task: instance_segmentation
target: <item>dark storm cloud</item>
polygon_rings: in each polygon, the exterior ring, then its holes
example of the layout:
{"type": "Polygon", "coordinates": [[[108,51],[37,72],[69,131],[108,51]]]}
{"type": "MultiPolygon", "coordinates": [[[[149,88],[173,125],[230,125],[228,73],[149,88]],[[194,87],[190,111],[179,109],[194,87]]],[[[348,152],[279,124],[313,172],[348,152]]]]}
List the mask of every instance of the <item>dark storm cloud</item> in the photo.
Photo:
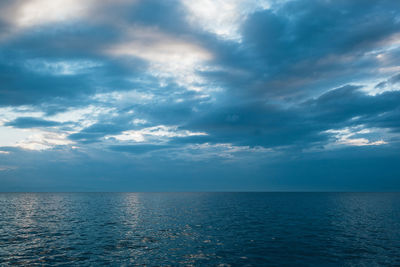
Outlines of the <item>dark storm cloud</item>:
{"type": "MultiPolygon", "coordinates": [[[[238,145],[249,145],[254,146],[261,145],[266,147],[285,146],[290,145],[303,148],[318,144],[323,144],[329,141],[329,135],[323,132],[332,129],[339,129],[361,125],[365,127],[389,128],[397,132],[400,126],[400,91],[388,91],[375,95],[369,95],[359,86],[347,85],[329,91],[314,99],[308,100],[300,104],[285,108],[281,106],[260,102],[251,102],[244,104],[218,107],[192,120],[189,124],[185,125],[188,129],[207,132],[209,136],[203,137],[187,138],[196,143],[212,142],[217,143],[232,143],[238,145]]],[[[185,142],[184,138],[173,142],[185,142]]]]}
{"type": "MultiPolygon", "coordinates": [[[[262,146],[266,147],[289,146],[305,148],[315,145],[323,145],[329,141],[329,136],[325,131],[335,129],[364,125],[364,127],[387,128],[398,131],[400,124],[400,91],[388,91],[375,95],[369,95],[364,91],[362,86],[347,85],[329,91],[317,97],[289,107],[257,101],[242,103],[242,99],[235,100],[229,105],[206,104],[207,108],[200,108],[200,112],[195,112],[190,108],[197,102],[174,104],[173,101],[161,104],[156,101],[151,104],[142,107],[138,106],[135,115],[143,116],[155,123],[171,125],[181,125],[181,130],[201,131],[206,132],[208,136],[193,136],[171,139],[170,144],[229,143],[239,145],[262,146]]],[[[87,142],[96,141],[108,135],[118,134],[126,130],[139,129],[150,125],[135,126],[131,123],[132,117],[121,113],[119,117],[105,118],[101,121],[70,136],[71,140],[87,142]]]]}
{"type": "Polygon", "coordinates": [[[27,128],[44,127],[48,127],[57,126],[61,125],[61,123],[49,120],[45,120],[40,118],[30,117],[20,117],[12,121],[8,122],[3,125],[7,126],[11,126],[15,128],[27,128]]]}
{"type": "Polygon", "coordinates": [[[102,138],[106,136],[107,135],[118,134],[125,130],[129,129],[126,123],[121,125],[114,123],[97,123],[84,129],[77,133],[76,133],[69,135],[69,139],[86,143],[98,142],[102,138]]]}
{"type": "Polygon", "coordinates": [[[131,123],[132,117],[120,111],[118,117],[110,116],[106,116],[102,118],[97,122],[83,129],[76,133],[69,135],[69,139],[80,142],[87,143],[91,143],[100,141],[100,139],[108,135],[113,135],[121,133],[123,131],[133,129],[136,127],[131,123]]]}
{"type": "MultiPolygon", "coordinates": [[[[135,69],[144,64],[139,60],[133,60],[129,62],[118,62],[112,59],[107,60],[102,56],[97,56],[90,53],[83,55],[79,55],[71,56],[76,51],[67,42],[61,45],[67,47],[69,51],[61,51],[56,47],[39,48],[45,51],[37,51],[32,47],[13,47],[9,53],[0,53],[0,78],[1,82],[0,89],[0,105],[5,106],[10,105],[14,106],[32,104],[42,108],[48,106],[53,103],[57,103],[59,107],[66,106],[73,106],[81,104],[89,104],[86,100],[89,96],[95,93],[99,93],[116,90],[126,90],[136,86],[140,88],[140,84],[127,80],[128,74],[130,78],[138,76],[138,72],[135,69]],[[62,67],[66,69],[71,68],[71,72],[64,75],[62,67]],[[48,53],[54,53],[54,55],[48,55],[48,53]],[[77,71],[73,68],[79,68],[77,71]]],[[[27,40],[24,45],[30,45],[32,40],[27,40]]],[[[62,42],[63,35],[61,36],[59,42],[62,42]]],[[[82,52],[77,47],[78,54],[82,52]]],[[[88,40],[81,39],[81,43],[88,40]]]]}
{"type": "Polygon", "coordinates": [[[376,128],[387,129],[393,132],[400,132],[400,91],[387,91],[373,96],[361,91],[359,87],[355,86],[346,86],[328,92],[316,99],[303,103],[302,112],[308,115],[311,121],[318,126],[320,130],[338,129],[342,128],[362,125],[367,128],[376,128]]]}
{"type": "Polygon", "coordinates": [[[290,145],[298,142],[307,143],[319,141],[324,137],[319,135],[319,129],[310,124],[302,115],[293,110],[286,110],[276,106],[267,105],[259,102],[252,102],[238,106],[219,107],[211,112],[204,115],[197,120],[194,120],[188,125],[189,129],[199,130],[203,130],[208,133],[215,143],[231,143],[239,145],[250,145],[255,146],[259,145],[268,147],[290,145]]]}
{"type": "Polygon", "coordinates": [[[216,63],[226,67],[226,72],[212,73],[204,73],[215,81],[220,81],[243,94],[256,94],[255,97],[278,96],[287,98],[293,95],[301,95],[305,96],[334,87],[352,80],[370,75],[381,63],[376,60],[375,56],[367,53],[381,48],[390,37],[399,32],[400,24],[398,19],[400,4],[395,1],[369,1],[367,5],[359,1],[291,1],[277,10],[267,10],[257,12],[250,16],[242,27],[243,40],[240,46],[231,46],[224,44],[216,47],[216,63]]]}
{"type": "Polygon", "coordinates": [[[81,96],[93,90],[89,84],[85,76],[79,76],[75,77],[65,76],[54,77],[47,75],[37,73],[33,73],[24,69],[22,66],[17,66],[10,64],[0,64],[0,77],[1,81],[0,90],[0,105],[5,106],[31,104],[37,104],[46,101],[50,101],[54,98],[60,98],[81,96]]]}
{"type": "Polygon", "coordinates": [[[76,23],[52,26],[42,26],[40,31],[27,32],[3,45],[6,60],[17,53],[22,54],[25,59],[34,58],[82,59],[97,60],[105,65],[93,70],[92,75],[78,75],[74,77],[52,77],[36,75],[21,69],[22,61],[16,62],[11,66],[4,64],[3,68],[13,73],[2,76],[2,105],[12,104],[18,105],[53,101],[60,98],[68,98],[78,102],[84,93],[91,94],[101,89],[110,91],[133,88],[138,84],[130,84],[126,79],[133,76],[140,77],[146,63],[136,59],[132,62],[111,59],[102,55],[102,51],[113,43],[126,39],[126,25],[139,25],[153,27],[177,36],[184,37],[202,45],[214,53],[214,64],[224,67],[220,72],[200,72],[212,83],[223,86],[227,91],[251,98],[268,95],[278,95],[286,97],[299,94],[307,95],[315,91],[319,92],[346,81],[349,76],[364,76],[378,63],[371,58],[361,58],[365,53],[379,47],[382,41],[398,31],[398,4],[394,1],[372,1],[367,5],[352,1],[294,1],[281,5],[278,9],[261,11],[252,14],[241,27],[242,43],[238,44],[216,38],[200,29],[195,29],[185,22],[184,8],[177,1],[167,2],[144,1],[135,4],[109,5],[98,5],[92,23],[76,23]],[[123,22],[109,23],[116,17],[123,22]]]}
{"type": "Polygon", "coordinates": [[[305,102],[304,107],[306,111],[313,115],[314,119],[332,125],[346,125],[346,121],[350,125],[353,123],[357,123],[370,122],[371,126],[374,126],[372,121],[376,120],[376,122],[385,120],[379,115],[386,114],[394,114],[400,107],[400,91],[389,91],[373,96],[361,91],[359,86],[345,86],[328,92],[315,99],[305,102]],[[349,120],[355,118],[353,122],[348,122],[349,120]]]}

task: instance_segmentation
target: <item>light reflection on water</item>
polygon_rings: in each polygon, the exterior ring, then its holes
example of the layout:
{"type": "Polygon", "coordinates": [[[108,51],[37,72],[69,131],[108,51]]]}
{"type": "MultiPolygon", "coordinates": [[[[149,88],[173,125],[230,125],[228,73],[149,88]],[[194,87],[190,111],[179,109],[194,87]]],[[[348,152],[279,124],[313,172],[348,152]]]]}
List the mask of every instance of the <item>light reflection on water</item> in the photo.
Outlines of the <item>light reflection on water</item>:
{"type": "Polygon", "coordinates": [[[27,265],[75,265],[245,265],[254,266],[265,265],[318,266],[325,265],[400,265],[400,194],[392,193],[1,193],[0,198],[0,265],[22,264],[27,265]]]}

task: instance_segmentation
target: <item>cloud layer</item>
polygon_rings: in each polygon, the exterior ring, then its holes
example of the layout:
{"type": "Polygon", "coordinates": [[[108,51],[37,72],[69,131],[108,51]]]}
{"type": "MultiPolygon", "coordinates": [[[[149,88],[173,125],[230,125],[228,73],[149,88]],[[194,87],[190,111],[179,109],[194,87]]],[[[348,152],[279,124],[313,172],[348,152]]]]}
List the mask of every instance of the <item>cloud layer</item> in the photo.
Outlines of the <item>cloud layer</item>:
{"type": "Polygon", "coordinates": [[[294,1],[207,1],[67,1],[29,0],[25,1],[3,1],[0,5],[0,177],[3,191],[16,190],[106,190],[113,183],[111,190],[177,191],[185,190],[400,190],[398,154],[400,135],[400,4],[395,1],[294,1]]]}

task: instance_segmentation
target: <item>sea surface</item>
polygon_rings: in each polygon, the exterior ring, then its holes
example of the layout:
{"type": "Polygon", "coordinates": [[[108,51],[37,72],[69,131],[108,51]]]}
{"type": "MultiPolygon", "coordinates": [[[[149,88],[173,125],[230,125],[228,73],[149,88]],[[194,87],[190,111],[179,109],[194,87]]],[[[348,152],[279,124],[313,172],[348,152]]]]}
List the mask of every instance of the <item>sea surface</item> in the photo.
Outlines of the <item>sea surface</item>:
{"type": "Polygon", "coordinates": [[[394,193],[0,193],[0,265],[83,266],[132,266],[136,265],[157,266],[340,266],[400,266],[400,193],[394,193]]]}

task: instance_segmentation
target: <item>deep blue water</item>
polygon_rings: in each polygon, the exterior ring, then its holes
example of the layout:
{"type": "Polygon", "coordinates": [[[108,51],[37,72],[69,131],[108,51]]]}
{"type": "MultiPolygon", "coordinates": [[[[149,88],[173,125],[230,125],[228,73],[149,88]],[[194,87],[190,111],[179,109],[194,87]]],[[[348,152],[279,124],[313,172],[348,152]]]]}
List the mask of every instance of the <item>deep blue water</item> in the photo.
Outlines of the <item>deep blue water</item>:
{"type": "Polygon", "coordinates": [[[400,194],[396,193],[0,193],[0,265],[48,265],[139,265],[252,266],[384,266],[400,265],[400,194]]]}

